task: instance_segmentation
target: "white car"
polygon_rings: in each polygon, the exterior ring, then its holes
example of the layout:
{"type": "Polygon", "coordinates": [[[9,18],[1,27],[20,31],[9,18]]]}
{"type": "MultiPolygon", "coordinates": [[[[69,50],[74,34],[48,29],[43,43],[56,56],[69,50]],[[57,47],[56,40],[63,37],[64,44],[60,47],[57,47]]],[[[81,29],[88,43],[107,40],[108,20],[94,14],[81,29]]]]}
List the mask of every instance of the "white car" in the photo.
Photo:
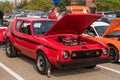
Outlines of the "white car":
{"type": "Polygon", "coordinates": [[[92,36],[97,36],[98,37],[102,36],[102,35],[105,31],[109,25],[108,23],[102,22],[94,22],[90,27],[86,29],[84,33],[92,36]]]}

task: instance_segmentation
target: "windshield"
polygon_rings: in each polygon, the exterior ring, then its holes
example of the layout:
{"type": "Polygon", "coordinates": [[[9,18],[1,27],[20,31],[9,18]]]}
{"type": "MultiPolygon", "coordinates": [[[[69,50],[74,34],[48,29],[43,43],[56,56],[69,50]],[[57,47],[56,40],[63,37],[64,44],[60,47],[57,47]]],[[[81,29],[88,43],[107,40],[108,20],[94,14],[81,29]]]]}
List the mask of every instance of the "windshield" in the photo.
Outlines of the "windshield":
{"type": "Polygon", "coordinates": [[[55,21],[43,21],[45,22],[42,21],[40,22],[33,22],[34,34],[36,35],[45,34],[55,23],[55,21]]]}
{"type": "Polygon", "coordinates": [[[100,37],[101,36],[102,36],[105,31],[106,30],[108,26],[96,26],[95,29],[100,37]]]}
{"type": "Polygon", "coordinates": [[[104,36],[106,37],[120,37],[120,32],[114,32],[112,33],[111,33],[107,35],[104,36]]]}

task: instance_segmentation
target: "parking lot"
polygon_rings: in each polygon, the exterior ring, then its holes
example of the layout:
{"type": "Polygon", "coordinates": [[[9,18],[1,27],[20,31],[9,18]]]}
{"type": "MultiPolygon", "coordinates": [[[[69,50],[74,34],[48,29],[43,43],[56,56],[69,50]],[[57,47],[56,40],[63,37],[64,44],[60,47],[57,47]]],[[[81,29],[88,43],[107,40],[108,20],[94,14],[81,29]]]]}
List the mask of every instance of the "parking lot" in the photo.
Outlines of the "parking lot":
{"type": "Polygon", "coordinates": [[[0,57],[1,55],[0,60],[0,80],[120,80],[120,63],[115,64],[111,63],[107,63],[99,65],[94,69],[83,69],[85,68],[80,69],[64,70],[60,70],[56,69],[52,70],[51,78],[48,78],[47,76],[39,74],[36,70],[34,66],[35,61],[25,56],[21,55],[18,57],[14,58],[10,58],[6,57],[5,50],[5,49],[4,45],[1,45],[0,48],[0,57]]]}

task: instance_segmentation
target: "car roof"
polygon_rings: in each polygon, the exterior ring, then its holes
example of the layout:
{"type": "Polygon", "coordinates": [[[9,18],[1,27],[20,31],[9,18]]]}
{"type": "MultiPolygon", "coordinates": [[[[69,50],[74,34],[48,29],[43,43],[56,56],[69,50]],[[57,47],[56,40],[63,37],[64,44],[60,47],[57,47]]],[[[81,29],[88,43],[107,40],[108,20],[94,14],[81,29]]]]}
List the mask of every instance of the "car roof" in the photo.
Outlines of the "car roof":
{"type": "Polygon", "coordinates": [[[95,26],[109,26],[109,24],[104,22],[96,22],[92,23],[93,28],[95,26]]]}
{"type": "Polygon", "coordinates": [[[28,17],[17,17],[19,18],[14,18],[18,20],[31,21],[58,21],[54,19],[41,18],[28,17]]]}

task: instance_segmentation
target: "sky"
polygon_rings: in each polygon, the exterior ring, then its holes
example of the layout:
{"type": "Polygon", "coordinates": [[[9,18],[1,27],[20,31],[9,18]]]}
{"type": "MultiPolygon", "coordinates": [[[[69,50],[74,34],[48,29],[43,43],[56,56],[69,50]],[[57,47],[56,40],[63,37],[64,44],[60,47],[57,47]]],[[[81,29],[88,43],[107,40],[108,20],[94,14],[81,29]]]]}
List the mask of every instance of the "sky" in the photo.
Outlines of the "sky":
{"type": "MultiPolygon", "coordinates": [[[[1,1],[7,1],[14,2],[16,1],[14,0],[0,0],[1,1]]],[[[20,0],[15,0],[18,2],[22,1],[20,0]]]]}

